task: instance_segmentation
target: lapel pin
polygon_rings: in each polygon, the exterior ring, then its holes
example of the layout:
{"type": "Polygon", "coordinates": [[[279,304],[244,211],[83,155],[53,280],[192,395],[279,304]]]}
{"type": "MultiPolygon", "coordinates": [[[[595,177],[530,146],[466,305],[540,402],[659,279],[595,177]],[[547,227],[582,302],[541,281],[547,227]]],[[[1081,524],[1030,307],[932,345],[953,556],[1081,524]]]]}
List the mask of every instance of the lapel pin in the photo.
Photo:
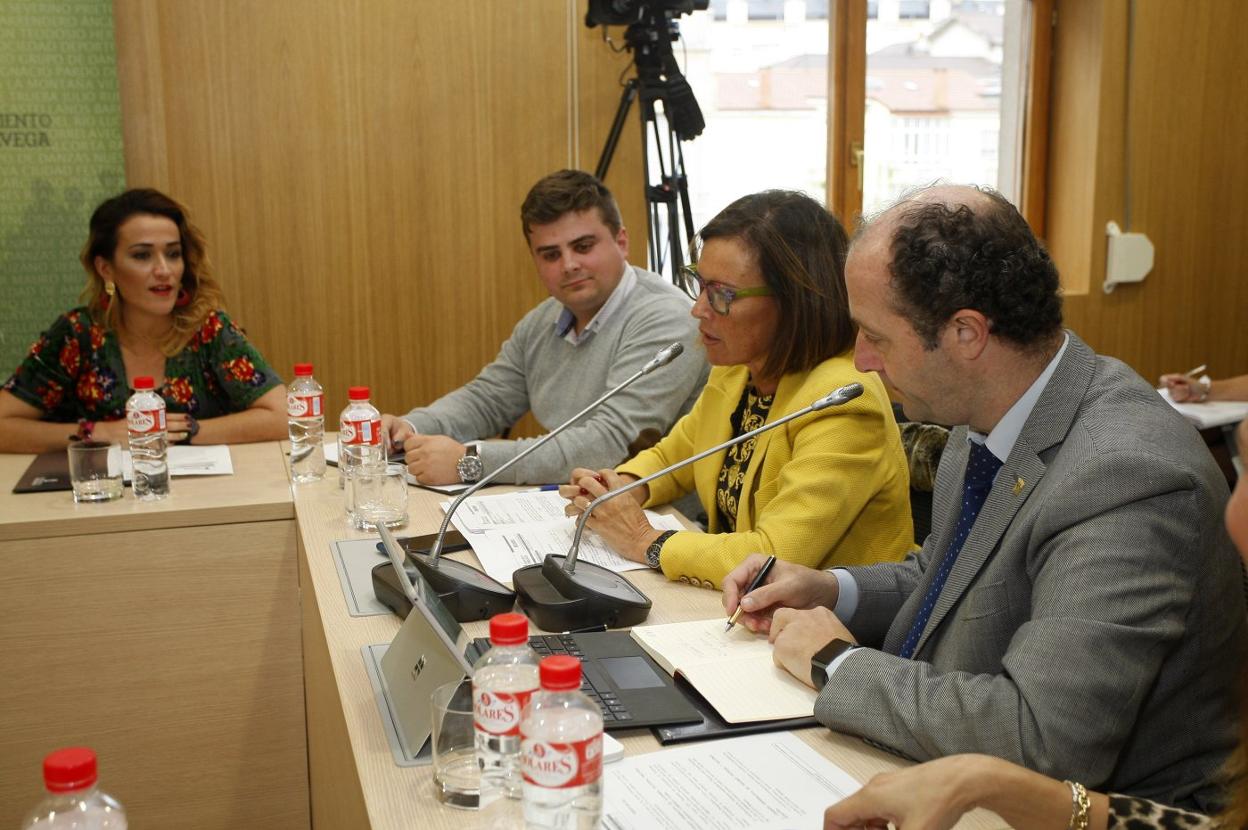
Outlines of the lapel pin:
{"type": "Polygon", "coordinates": [[[1024,479],[1020,477],[1018,477],[1013,487],[1013,495],[1019,495],[1025,486],[1026,483],[1024,479]]]}

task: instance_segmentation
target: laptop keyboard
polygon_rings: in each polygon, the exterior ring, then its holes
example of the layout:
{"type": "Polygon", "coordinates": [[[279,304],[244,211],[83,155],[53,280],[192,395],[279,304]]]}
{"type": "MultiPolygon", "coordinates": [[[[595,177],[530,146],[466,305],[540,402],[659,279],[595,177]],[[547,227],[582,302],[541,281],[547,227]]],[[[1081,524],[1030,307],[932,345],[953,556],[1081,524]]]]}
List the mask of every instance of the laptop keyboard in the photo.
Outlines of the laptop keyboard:
{"type": "MultiPolygon", "coordinates": [[[[597,689],[583,671],[580,691],[586,695],[598,705],[601,711],[605,724],[617,725],[626,724],[635,718],[621,702],[615,692],[609,689],[597,689]]],[[[577,645],[574,637],[570,635],[540,635],[529,638],[529,645],[537,654],[539,659],[554,655],[569,655],[583,661],[584,657],[577,645]]],[[[480,638],[478,644],[483,650],[489,648],[489,640],[480,638]]]]}

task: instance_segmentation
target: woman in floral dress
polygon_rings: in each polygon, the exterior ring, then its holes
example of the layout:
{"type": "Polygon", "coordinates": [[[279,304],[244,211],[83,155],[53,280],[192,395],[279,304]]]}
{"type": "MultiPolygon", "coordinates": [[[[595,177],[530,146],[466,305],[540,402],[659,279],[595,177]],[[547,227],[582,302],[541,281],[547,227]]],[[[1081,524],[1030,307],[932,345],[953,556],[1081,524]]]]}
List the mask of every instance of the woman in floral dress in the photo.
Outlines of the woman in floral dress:
{"type": "Polygon", "coordinates": [[[168,408],[167,425],[171,442],[205,444],[234,443],[281,439],[286,431],[285,388],[278,376],[222,308],[222,293],[210,270],[203,238],[180,204],[155,190],[136,188],[104,202],[92,214],[88,239],[81,258],[89,279],[82,295],[85,304],[62,315],[43,333],[0,391],[0,452],[41,452],[64,447],[69,441],[86,437],[125,442],[125,404],[134,377],[153,376],[168,408]]]}

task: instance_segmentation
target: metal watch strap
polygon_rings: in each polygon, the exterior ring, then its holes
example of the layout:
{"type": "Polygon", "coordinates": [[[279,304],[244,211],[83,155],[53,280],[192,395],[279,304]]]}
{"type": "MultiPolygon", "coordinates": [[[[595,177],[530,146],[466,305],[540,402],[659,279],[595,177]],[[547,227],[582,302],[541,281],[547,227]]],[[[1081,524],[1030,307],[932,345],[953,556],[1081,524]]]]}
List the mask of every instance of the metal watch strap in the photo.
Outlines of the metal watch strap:
{"type": "Polygon", "coordinates": [[[660,557],[661,549],[666,540],[678,531],[669,530],[660,534],[648,547],[645,554],[646,564],[651,568],[656,570],[660,568],[660,557]]]}

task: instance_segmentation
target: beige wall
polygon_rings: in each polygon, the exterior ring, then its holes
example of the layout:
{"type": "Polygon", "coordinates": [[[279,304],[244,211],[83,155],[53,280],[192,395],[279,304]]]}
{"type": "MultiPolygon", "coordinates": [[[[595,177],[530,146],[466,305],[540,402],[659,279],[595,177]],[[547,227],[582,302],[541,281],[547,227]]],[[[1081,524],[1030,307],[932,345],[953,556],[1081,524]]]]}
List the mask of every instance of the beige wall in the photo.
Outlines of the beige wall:
{"type": "Polygon", "coordinates": [[[1248,126],[1248,52],[1243,43],[1243,5],[1235,0],[1197,0],[1183,3],[1137,0],[1130,26],[1128,0],[1059,0],[1054,52],[1053,107],[1047,224],[1050,245],[1068,288],[1067,321],[1099,351],[1122,358],[1150,380],[1163,371],[1183,371],[1205,362],[1215,376],[1248,372],[1248,154],[1244,150],[1248,126]],[[1142,284],[1119,287],[1110,295],[1102,293],[1106,253],[1105,227],[1109,219],[1123,225],[1129,207],[1130,230],[1147,233],[1157,247],[1155,268],[1142,284]],[[1134,32],[1128,51],[1128,27],[1134,32]]]}
{"type": "MultiPolygon", "coordinates": [[[[490,358],[522,314],[543,297],[519,227],[518,206],[535,179],[562,166],[593,168],[619,99],[618,77],[628,63],[582,24],[583,11],[574,0],[446,2],[430,0],[215,0],[209,4],[165,0],[114,0],[128,185],[161,187],[187,203],[205,235],[231,311],[285,377],[294,361],[312,360],[327,391],[330,414],[344,406],[347,385],[369,384],[380,407],[392,411],[427,401],[467,380],[490,358]]],[[[639,135],[634,112],[608,177],[634,235],[633,260],[645,263],[639,135]]]]}

